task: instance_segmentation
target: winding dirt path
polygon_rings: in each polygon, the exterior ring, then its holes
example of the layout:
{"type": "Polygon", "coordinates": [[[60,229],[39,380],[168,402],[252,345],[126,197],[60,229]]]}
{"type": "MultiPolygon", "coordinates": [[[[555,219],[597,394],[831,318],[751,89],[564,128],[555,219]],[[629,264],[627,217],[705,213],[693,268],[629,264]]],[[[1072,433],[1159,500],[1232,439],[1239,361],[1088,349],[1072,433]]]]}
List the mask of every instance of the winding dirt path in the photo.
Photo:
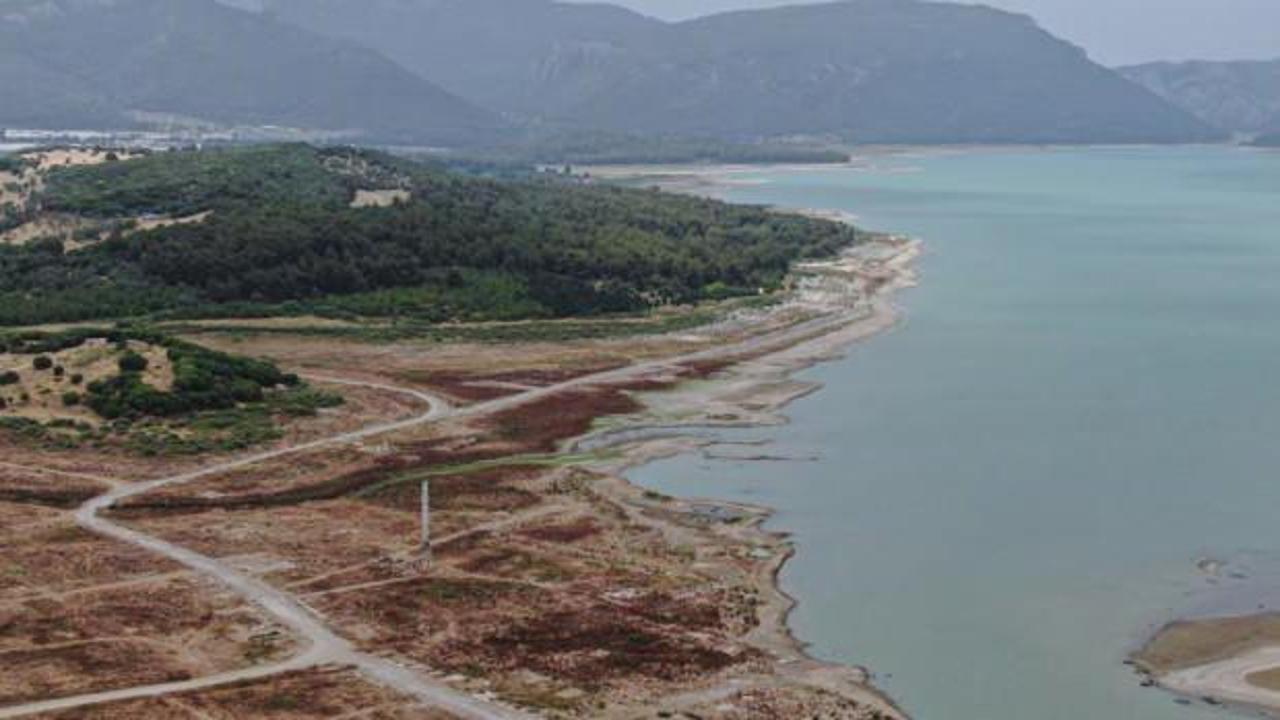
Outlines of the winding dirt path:
{"type": "Polygon", "coordinates": [[[319,616],[293,595],[246,575],[210,557],[117,524],[99,515],[116,503],[166,487],[184,484],[220,473],[322,447],[350,443],[451,418],[478,417],[511,409],[577,388],[630,381],[696,361],[733,360],[787,348],[813,338],[824,336],[851,324],[874,319],[884,308],[874,301],[865,307],[836,309],[814,319],[740,341],[671,358],[641,362],[461,408],[453,408],[438,397],[419,391],[377,383],[316,376],[308,378],[318,382],[370,388],[411,395],[428,404],[430,409],[414,417],[376,425],[296,445],[255,454],[175,476],[116,487],[84,504],[75,514],[77,523],[85,529],[162,555],[221,583],[295,631],[307,645],[305,651],[288,661],[214,675],[188,681],[117,690],[0,708],[0,720],[114,701],[154,697],[258,679],[319,665],[332,664],[353,666],[370,679],[427,704],[471,720],[502,720],[533,717],[520,711],[455,690],[403,665],[359,650],[330,630],[319,616]]]}

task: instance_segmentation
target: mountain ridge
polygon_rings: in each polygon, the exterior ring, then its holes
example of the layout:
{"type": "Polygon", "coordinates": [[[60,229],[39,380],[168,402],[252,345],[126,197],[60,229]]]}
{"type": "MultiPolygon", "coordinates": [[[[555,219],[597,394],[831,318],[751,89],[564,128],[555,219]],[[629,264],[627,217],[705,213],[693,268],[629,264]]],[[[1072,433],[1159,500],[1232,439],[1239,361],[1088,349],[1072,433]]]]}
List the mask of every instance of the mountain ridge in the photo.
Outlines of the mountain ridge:
{"type": "Polygon", "coordinates": [[[502,125],[495,116],[409,72],[372,50],[209,0],[8,0],[0,5],[0,68],[0,92],[27,101],[0,106],[0,124],[66,129],[92,124],[108,128],[137,126],[139,114],[166,114],[226,125],[274,125],[343,132],[391,139],[417,137],[461,138],[477,129],[502,125]]]}
{"type": "Polygon", "coordinates": [[[1280,132],[1280,58],[1275,60],[1158,62],[1118,68],[1122,74],[1214,126],[1226,131],[1241,133],[1280,132]]]}
{"type": "Polygon", "coordinates": [[[1183,111],[1089,60],[1084,51],[1045,32],[1028,16],[974,6],[904,0],[857,0],[723,13],[671,24],[606,4],[580,5],[538,0],[266,0],[267,10],[284,20],[373,47],[458,95],[534,124],[620,131],[722,136],[735,139],[794,134],[835,134],[856,142],[884,143],[1081,142],[1176,142],[1215,139],[1218,133],[1183,111]]]}

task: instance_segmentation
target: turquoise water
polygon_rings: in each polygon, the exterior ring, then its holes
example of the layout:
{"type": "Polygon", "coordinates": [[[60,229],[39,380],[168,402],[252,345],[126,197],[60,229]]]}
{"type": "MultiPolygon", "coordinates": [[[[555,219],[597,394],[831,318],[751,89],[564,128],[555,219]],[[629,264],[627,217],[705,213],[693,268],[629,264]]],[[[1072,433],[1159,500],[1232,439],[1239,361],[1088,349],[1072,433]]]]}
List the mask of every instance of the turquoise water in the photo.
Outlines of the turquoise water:
{"type": "Polygon", "coordinates": [[[920,287],[898,297],[908,317],[896,330],[854,348],[848,357],[804,374],[828,387],[790,407],[791,426],[769,430],[777,454],[821,459],[787,464],[730,462],[687,456],[641,468],[634,479],[672,495],[743,499],[778,508],[772,527],[794,533],[801,552],[785,571],[784,585],[801,603],[792,625],[819,657],[867,665],[918,720],[1145,720],[1211,717],[1209,709],[1180,707],[1163,693],[1142,689],[1121,660],[1153,625],[1177,614],[1243,612],[1280,600],[1280,154],[1218,148],[974,152],[876,158],[873,168],[759,172],[728,192],[731,200],[854,211],[867,227],[914,234],[927,242],[920,287]],[[1205,557],[1232,561],[1224,578],[1210,579],[1195,567],[1205,557]]]}

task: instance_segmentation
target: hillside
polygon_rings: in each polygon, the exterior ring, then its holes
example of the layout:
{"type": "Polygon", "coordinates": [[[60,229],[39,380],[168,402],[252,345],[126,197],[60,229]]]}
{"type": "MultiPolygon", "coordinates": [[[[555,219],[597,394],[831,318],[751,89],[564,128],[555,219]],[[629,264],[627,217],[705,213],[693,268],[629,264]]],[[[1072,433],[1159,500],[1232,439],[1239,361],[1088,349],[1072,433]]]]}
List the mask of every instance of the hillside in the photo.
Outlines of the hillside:
{"type": "Polygon", "coordinates": [[[77,166],[56,165],[25,185],[38,188],[0,220],[19,239],[0,246],[0,326],[161,314],[191,317],[312,313],[415,318],[426,322],[560,317],[643,310],[660,305],[755,294],[779,285],[795,260],[831,255],[858,237],[844,225],[693,198],[583,184],[563,179],[499,182],[468,177],[370,152],[282,145],[216,151],[164,153],[129,159],[86,158],[77,166]],[[26,226],[44,227],[49,217],[64,218],[73,232],[63,237],[23,231],[26,226]]]}
{"type": "Polygon", "coordinates": [[[448,93],[372,51],[338,40],[323,38],[262,15],[233,9],[209,0],[0,0],[0,115],[0,126],[51,128],[119,127],[137,124],[138,112],[179,117],[225,125],[274,125],[351,133],[374,138],[455,141],[500,124],[493,116],[448,93]]]}
{"type": "Polygon", "coordinates": [[[283,20],[373,47],[414,71],[475,102],[543,124],[633,132],[749,138],[793,134],[834,134],[859,142],[1169,142],[1208,139],[1216,134],[1201,122],[1090,61],[1081,50],[1047,34],[1026,17],[980,7],[898,0],[862,0],[723,14],[671,25],[607,5],[575,5],[533,0],[267,0],[270,11],[283,20]]]}
{"type": "Polygon", "coordinates": [[[1252,133],[1280,130],[1280,60],[1270,61],[1156,63],[1120,68],[1124,75],[1216,127],[1229,132],[1252,133]]]}

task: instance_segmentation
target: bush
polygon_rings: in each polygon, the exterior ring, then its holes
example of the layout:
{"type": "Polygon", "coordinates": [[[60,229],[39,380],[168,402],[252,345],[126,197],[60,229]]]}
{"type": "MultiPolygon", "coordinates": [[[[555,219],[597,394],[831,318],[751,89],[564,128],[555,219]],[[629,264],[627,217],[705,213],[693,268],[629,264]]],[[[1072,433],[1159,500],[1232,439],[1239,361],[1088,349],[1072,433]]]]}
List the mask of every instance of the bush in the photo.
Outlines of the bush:
{"type": "Polygon", "coordinates": [[[146,370],[149,365],[148,360],[143,356],[135,352],[130,351],[121,357],[118,364],[121,371],[127,373],[140,373],[146,370]]]}
{"type": "Polygon", "coordinates": [[[42,355],[33,359],[33,368],[38,371],[46,371],[52,368],[54,364],[52,358],[42,355]]]}
{"type": "Polygon", "coordinates": [[[84,379],[84,374],[76,373],[70,376],[70,382],[74,385],[79,385],[83,383],[84,379]]]}
{"type": "Polygon", "coordinates": [[[53,373],[55,377],[62,378],[65,374],[65,368],[60,365],[55,365],[53,369],[53,373]]]}
{"type": "Polygon", "coordinates": [[[0,386],[7,386],[14,385],[20,382],[20,375],[14,371],[8,371],[0,374],[0,386]]]}
{"type": "Polygon", "coordinates": [[[62,401],[65,406],[69,407],[78,406],[81,402],[81,396],[78,392],[72,391],[68,391],[62,395],[62,401]]]}

